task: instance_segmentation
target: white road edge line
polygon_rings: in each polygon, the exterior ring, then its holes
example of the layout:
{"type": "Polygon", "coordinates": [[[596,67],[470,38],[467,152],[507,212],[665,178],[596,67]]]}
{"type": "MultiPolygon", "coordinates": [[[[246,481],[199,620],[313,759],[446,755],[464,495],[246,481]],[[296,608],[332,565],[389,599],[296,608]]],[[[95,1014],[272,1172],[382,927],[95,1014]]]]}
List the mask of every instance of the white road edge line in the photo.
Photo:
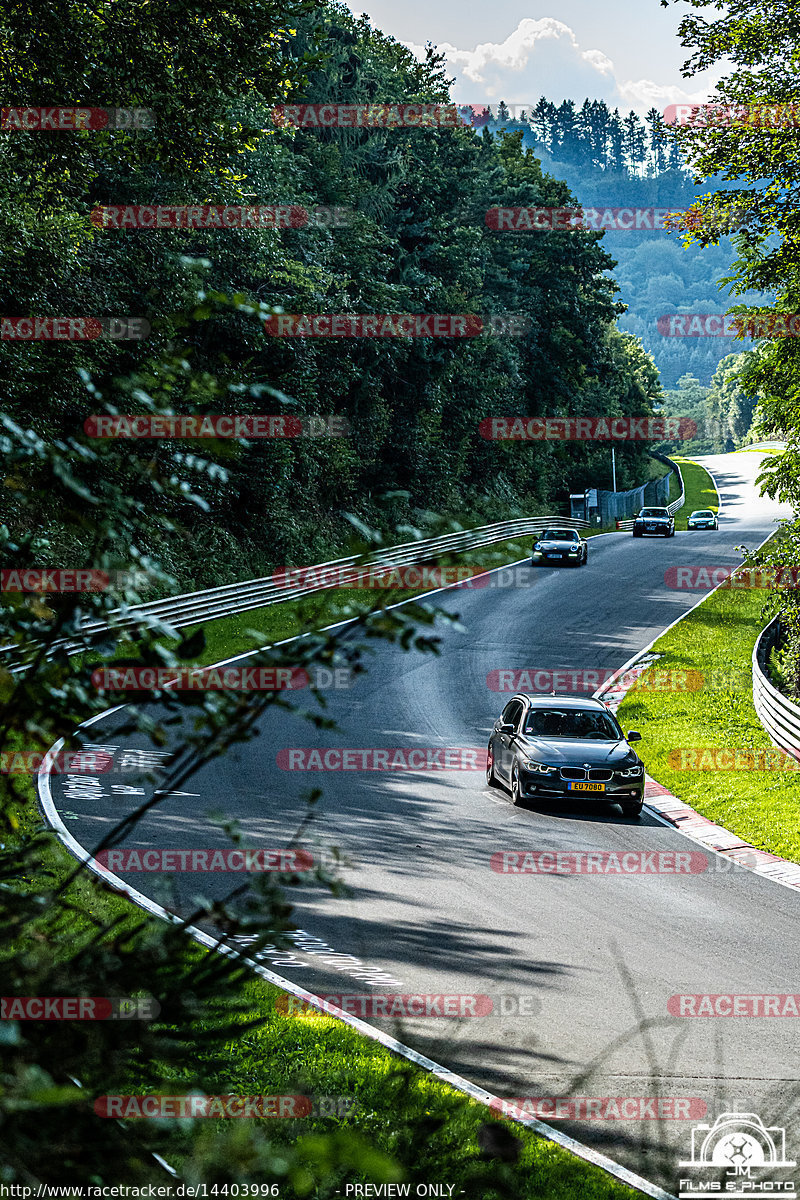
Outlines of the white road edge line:
{"type": "MultiPolygon", "coordinates": [[[[196,941],[210,949],[241,959],[265,980],[341,1020],[366,1036],[424,1069],[444,1083],[490,1108],[494,1102],[496,1112],[500,1098],[455,1074],[364,1021],[332,1006],[323,1009],[313,994],[271,971],[231,947],[222,945],[199,928],[190,926],[186,930],[196,941]]],[[[50,785],[50,773],[40,773],[38,777],[39,800],[44,815],[64,846],[85,866],[149,913],[174,924],[181,924],[179,918],[128,884],[93,858],[68,831],[54,805],[50,785]]],[[[597,1151],[533,1118],[509,1116],[503,1117],[531,1130],[544,1139],[551,1141],[654,1200],[677,1200],[674,1196],[597,1151]]],[[[82,722],[77,728],[86,728],[125,708],[124,704],[117,705],[82,722]]],[[[454,584],[387,606],[387,611],[460,585],[454,584]]],[[[260,653],[258,649],[209,666],[211,669],[260,653]]],[[[58,753],[64,743],[63,737],[50,748],[42,765],[58,753]]],[[[489,574],[530,561],[527,557],[484,572],[489,574]]],[[[324,631],[351,624],[355,617],[325,627],[324,631]]],[[[617,530],[594,535],[594,537],[621,536],[617,530]]],[[[296,635],[273,645],[284,645],[304,635],[296,635]]]]}
{"type": "MultiPolygon", "coordinates": [[[[189,925],[186,930],[192,938],[207,948],[242,960],[257,974],[270,983],[342,1021],[357,1031],[429,1072],[439,1080],[499,1113],[500,1098],[447,1069],[368,1023],[331,1005],[322,1005],[314,994],[273,972],[230,946],[223,945],[199,928],[189,925]]],[[[173,924],[181,924],[180,918],[128,884],[93,858],[68,831],[54,805],[50,787],[50,773],[39,775],[39,800],[46,818],[64,846],[82,863],[117,891],[151,914],[173,924]]],[[[621,1182],[656,1200],[677,1200],[674,1196],[639,1176],[615,1161],[535,1119],[503,1115],[505,1119],[512,1120],[610,1174],[621,1182]]],[[[77,727],[83,729],[126,706],[122,705],[94,716],[77,727]]],[[[57,741],[48,753],[48,757],[58,753],[64,743],[63,737],[57,741]]]]}

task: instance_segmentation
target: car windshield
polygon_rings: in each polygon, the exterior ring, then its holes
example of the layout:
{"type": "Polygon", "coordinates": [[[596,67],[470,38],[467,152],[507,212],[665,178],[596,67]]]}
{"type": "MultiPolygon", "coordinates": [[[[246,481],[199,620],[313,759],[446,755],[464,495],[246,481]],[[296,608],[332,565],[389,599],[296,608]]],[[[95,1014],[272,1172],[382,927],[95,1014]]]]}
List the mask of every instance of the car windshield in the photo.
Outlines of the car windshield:
{"type": "Polygon", "coordinates": [[[667,510],[664,508],[643,508],[639,515],[646,518],[657,517],[664,517],[668,516],[667,510]]]}
{"type": "Polygon", "coordinates": [[[623,736],[621,730],[610,714],[600,711],[575,709],[569,710],[537,708],[530,711],[526,721],[525,732],[537,737],[597,740],[620,740],[623,736]]]}
{"type": "Polygon", "coordinates": [[[571,530],[547,529],[542,535],[541,540],[573,541],[578,540],[578,536],[576,532],[571,530]]]}
{"type": "Polygon", "coordinates": [[[699,510],[691,514],[693,517],[704,518],[713,518],[713,513],[708,510],[699,510]]]}

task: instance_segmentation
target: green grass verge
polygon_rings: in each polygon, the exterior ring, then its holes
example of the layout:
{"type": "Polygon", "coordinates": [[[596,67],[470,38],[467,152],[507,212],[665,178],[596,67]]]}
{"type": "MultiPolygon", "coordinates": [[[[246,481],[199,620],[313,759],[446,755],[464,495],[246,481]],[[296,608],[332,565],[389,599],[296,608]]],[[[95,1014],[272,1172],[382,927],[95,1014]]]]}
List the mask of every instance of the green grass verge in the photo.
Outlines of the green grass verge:
{"type": "MultiPolygon", "coordinates": [[[[719,508],[719,499],[711,477],[703,467],[686,457],[673,455],[672,459],[680,468],[684,483],[685,502],[675,515],[675,530],[686,530],[688,516],[697,509],[710,509],[717,513],[719,508]]],[[[670,503],[677,499],[679,493],[674,473],[671,473],[670,503]],[[675,495],[671,495],[674,487],[675,495]]]]}
{"type": "Polygon", "coordinates": [[[624,727],[635,727],[643,732],[642,755],[648,772],[682,801],[756,847],[800,864],[800,782],[795,772],[772,770],[701,770],[683,769],[692,762],[678,753],[692,748],[771,749],[772,744],[753,707],[751,684],[751,657],[755,642],[767,622],[764,592],[726,587],[716,591],[655,643],[653,651],[660,656],[653,670],[678,683],[686,670],[699,671],[705,680],[729,680],[731,686],[693,690],[631,690],[623,701],[618,716],[624,727]]]}

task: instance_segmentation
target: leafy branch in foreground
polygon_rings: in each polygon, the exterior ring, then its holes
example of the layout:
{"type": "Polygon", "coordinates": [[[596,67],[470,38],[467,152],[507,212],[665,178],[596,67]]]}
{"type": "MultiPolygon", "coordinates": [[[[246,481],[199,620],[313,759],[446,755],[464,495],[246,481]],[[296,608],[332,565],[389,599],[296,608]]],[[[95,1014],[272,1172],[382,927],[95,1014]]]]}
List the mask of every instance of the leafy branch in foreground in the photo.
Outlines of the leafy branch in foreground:
{"type": "MultiPolygon", "coordinates": [[[[156,1151],[168,1154],[175,1128],[161,1122],[98,1121],[91,1102],[98,1094],[157,1091],[180,1080],[185,1091],[202,1090],[224,1066],[226,1041],[263,1021],[239,996],[249,971],[236,956],[204,950],[186,940],[187,925],[199,922],[227,947],[246,934],[251,955],[268,943],[280,946],[293,916],[286,889],[312,882],[338,895],[342,885],[327,867],[260,876],[214,900],[199,895],[172,925],[143,916],[68,856],[33,816],[32,780],[12,773],[2,780],[0,816],[6,842],[0,847],[0,952],[6,996],[136,997],[156,1001],[160,1010],[154,1020],[2,1023],[3,1067],[0,1083],[0,1122],[3,1132],[2,1181],[143,1181],[165,1176],[156,1151]]],[[[91,682],[97,666],[185,668],[204,646],[201,631],[169,644],[176,632],[167,622],[143,616],[132,627],[119,622],[141,598],[141,575],[168,585],[174,581],[143,544],[148,491],[179,495],[182,504],[205,504],[185,483],[199,461],[153,461],[134,474],[123,442],[95,448],[79,437],[51,443],[5,414],[1,416],[7,472],[22,483],[15,494],[14,531],[2,529],[2,553],[8,568],[53,567],[51,546],[34,525],[42,487],[57,491],[66,522],[83,534],[87,565],[108,577],[111,586],[99,592],[38,596],[5,592],[0,607],[0,645],[5,647],[0,689],[0,742],[6,754],[43,753],[60,737],[68,749],[88,743],[74,728],[114,700],[129,702],[116,733],[143,733],[168,756],[158,790],[105,829],[94,853],[121,844],[165,792],[185,785],[200,768],[257,732],[257,721],[268,710],[301,711],[295,697],[278,689],[259,696],[164,689],[132,695],[106,692],[91,682]],[[99,454],[106,460],[103,474],[94,473],[99,454]],[[127,543],[127,559],[119,552],[122,533],[127,543]]],[[[307,1142],[297,1137],[278,1151],[259,1127],[194,1138],[186,1169],[190,1175],[292,1180],[300,1193],[339,1167],[370,1172],[375,1180],[398,1177],[390,1161],[348,1130],[307,1142]]],[[[390,612],[360,611],[344,644],[331,633],[309,632],[296,643],[292,667],[340,664],[362,671],[363,639],[387,639],[404,649],[435,651],[435,609],[417,604],[390,612]]],[[[173,400],[175,356],[167,353],[150,365],[149,410],[162,412],[173,400]]],[[[289,661],[286,647],[257,647],[253,663],[277,668],[289,661]]],[[[314,690],[303,714],[316,726],[334,727],[314,690]]],[[[289,844],[303,840],[313,816],[313,806],[289,844]]],[[[222,825],[233,846],[245,844],[236,826],[222,825]]],[[[219,385],[205,377],[205,398],[219,385]]]]}

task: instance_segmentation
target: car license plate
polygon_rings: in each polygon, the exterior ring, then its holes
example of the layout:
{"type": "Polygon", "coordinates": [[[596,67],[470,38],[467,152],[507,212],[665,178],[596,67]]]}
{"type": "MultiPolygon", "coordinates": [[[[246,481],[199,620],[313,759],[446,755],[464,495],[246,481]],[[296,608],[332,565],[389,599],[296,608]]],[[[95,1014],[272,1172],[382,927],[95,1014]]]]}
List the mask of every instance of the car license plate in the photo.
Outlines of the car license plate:
{"type": "Polygon", "coordinates": [[[646,528],[649,531],[655,531],[656,527],[655,525],[647,525],[646,528]]]}
{"type": "Polygon", "coordinates": [[[546,557],[552,559],[559,559],[561,558],[561,554],[559,553],[547,553],[546,557]]]}
{"type": "Polygon", "coordinates": [[[589,792],[605,792],[605,784],[598,782],[569,782],[569,790],[589,792]]]}

